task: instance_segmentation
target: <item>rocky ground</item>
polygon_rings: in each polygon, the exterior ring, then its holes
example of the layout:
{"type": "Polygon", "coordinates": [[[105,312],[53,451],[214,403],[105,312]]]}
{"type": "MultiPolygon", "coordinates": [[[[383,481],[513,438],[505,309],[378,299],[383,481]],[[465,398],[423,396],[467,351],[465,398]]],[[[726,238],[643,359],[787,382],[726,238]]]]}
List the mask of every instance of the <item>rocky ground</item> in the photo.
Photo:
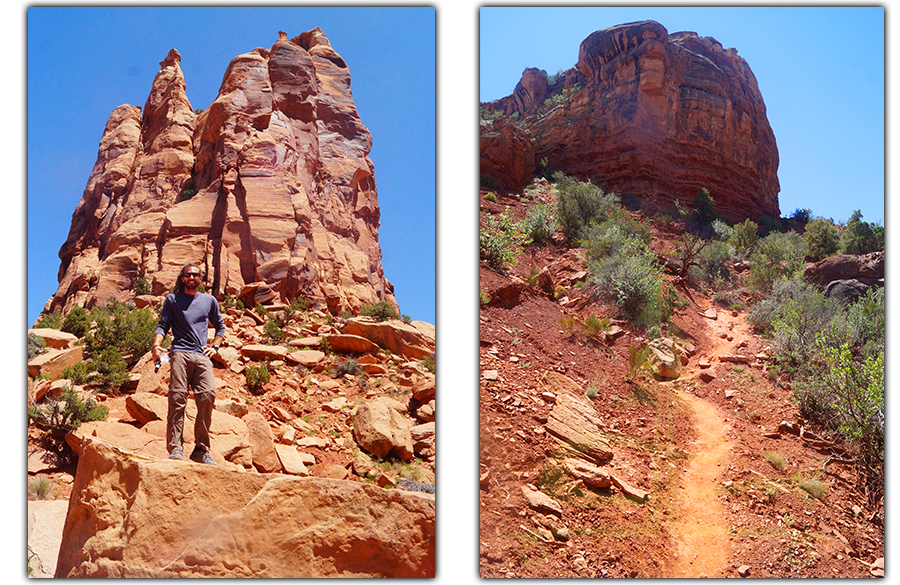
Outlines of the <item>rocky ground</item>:
{"type": "MultiPolygon", "coordinates": [[[[678,377],[664,382],[647,375],[628,381],[629,347],[645,345],[645,328],[614,321],[615,334],[590,340],[565,326],[570,317],[614,317],[613,308],[589,302],[589,290],[575,286],[586,274],[579,252],[557,243],[524,252],[503,274],[481,264],[480,289],[491,300],[480,311],[480,427],[481,431],[480,570],[482,577],[606,577],[629,578],[690,577],[867,577],[883,575],[884,539],[884,504],[870,502],[854,466],[827,462],[834,452],[822,446],[830,439],[803,427],[787,381],[768,376],[767,342],[754,334],[745,321],[746,311],[716,307],[702,291],[682,287],[680,292],[691,301],[666,334],[684,346],[678,377]],[[609,487],[593,487],[591,476],[572,473],[566,466],[585,453],[567,452],[558,439],[563,401],[577,410],[587,404],[570,437],[590,426],[608,442],[613,457],[597,462],[591,474],[614,478],[609,487]],[[820,497],[813,497],[800,486],[824,488],[820,497]]],[[[482,209],[497,213],[508,207],[519,220],[534,200],[552,200],[550,188],[544,185],[523,201],[518,194],[501,193],[496,203],[482,199],[482,209]]],[[[666,225],[653,225],[655,249],[669,246],[666,225]]]]}
{"type": "MultiPolygon", "coordinates": [[[[253,311],[232,309],[224,315],[228,332],[216,363],[217,405],[212,428],[212,454],[219,466],[243,472],[255,471],[362,481],[388,488],[403,487],[433,492],[435,480],[435,380],[433,370],[434,326],[414,322],[356,323],[356,334],[342,333],[352,327],[345,320],[314,311],[301,312],[284,330],[287,337],[278,344],[264,338],[262,320],[253,311]],[[375,424],[387,424],[395,443],[376,438],[377,432],[361,430],[356,414],[375,403],[383,403],[399,413],[375,424]],[[261,391],[250,392],[243,371],[246,366],[267,363],[272,377],[261,391]],[[246,423],[243,439],[231,439],[231,426],[246,423]],[[252,420],[264,420],[263,429],[253,427],[252,420]]],[[[76,386],[78,394],[92,397],[110,410],[104,423],[86,423],[67,439],[77,449],[81,435],[91,435],[152,457],[166,458],[164,412],[169,365],[163,365],[157,374],[148,354],[132,370],[132,380],[117,393],[96,385],[76,386]]],[[[52,487],[44,499],[65,500],[71,496],[78,458],[61,459],[54,453],[48,430],[30,423],[28,431],[29,482],[48,477],[52,487]]],[[[40,406],[69,382],[37,379],[29,382],[29,398],[40,406]]],[[[185,432],[185,457],[191,452],[193,438],[190,397],[185,432]]],[[[52,566],[55,559],[35,559],[31,566],[52,566]]],[[[48,376],[54,379],[53,364],[49,359],[48,376]]],[[[273,314],[284,307],[269,306],[273,314]]]]}

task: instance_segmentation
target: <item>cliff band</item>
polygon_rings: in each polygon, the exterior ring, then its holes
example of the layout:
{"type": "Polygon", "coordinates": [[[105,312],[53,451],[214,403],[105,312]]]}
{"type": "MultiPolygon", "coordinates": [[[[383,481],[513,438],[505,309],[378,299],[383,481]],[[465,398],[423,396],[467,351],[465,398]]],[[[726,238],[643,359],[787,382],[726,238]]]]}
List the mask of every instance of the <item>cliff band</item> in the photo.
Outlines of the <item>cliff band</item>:
{"type": "MultiPolygon", "coordinates": [[[[482,105],[483,110],[508,117],[482,123],[482,175],[502,175],[508,167],[516,184],[531,177],[521,172],[522,167],[543,170],[539,163],[583,180],[599,177],[608,189],[622,195],[633,193],[656,205],[675,202],[690,203],[701,188],[707,188],[715,199],[717,211],[735,221],[767,215],[780,218],[777,147],[757,81],[746,61],[733,49],[724,49],[717,40],[690,32],[669,33],[658,22],[648,21],[620,25],[592,33],[580,44],[578,63],[549,83],[544,71],[527,68],[512,95],[482,105]],[[521,154],[504,159],[498,152],[501,144],[509,144],[509,152],[532,154],[533,160],[521,162],[521,154]],[[517,135],[510,138],[503,135],[503,123],[515,127],[517,135]]],[[[509,189],[522,187],[499,176],[493,176],[500,186],[509,189]]]]}

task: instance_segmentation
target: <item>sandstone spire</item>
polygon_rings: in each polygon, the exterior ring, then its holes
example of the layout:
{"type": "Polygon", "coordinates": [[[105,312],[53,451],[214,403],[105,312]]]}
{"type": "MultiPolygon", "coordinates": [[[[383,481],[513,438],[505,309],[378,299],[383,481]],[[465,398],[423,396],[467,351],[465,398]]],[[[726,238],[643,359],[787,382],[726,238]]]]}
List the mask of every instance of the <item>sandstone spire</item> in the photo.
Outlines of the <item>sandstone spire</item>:
{"type": "Polygon", "coordinates": [[[187,98],[178,50],[172,49],[161,63],[143,110],[127,104],[113,110],[100,143],[98,157],[72,221],[69,236],[60,251],[59,291],[46,304],[45,311],[102,305],[111,298],[127,299],[139,277],[147,278],[157,296],[169,291],[182,264],[191,260],[205,267],[207,289],[216,294],[237,296],[250,283],[265,282],[288,301],[300,295],[334,313],[357,310],[362,304],[385,300],[396,306],[392,285],[384,278],[378,235],[380,217],[370,152],[373,138],[359,119],[351,94],[349,68],[318,27],[290,40],[283,31],[270,50],[259,48],[234,58],[227,68],[216,100],[196,115],[187,98]]]}

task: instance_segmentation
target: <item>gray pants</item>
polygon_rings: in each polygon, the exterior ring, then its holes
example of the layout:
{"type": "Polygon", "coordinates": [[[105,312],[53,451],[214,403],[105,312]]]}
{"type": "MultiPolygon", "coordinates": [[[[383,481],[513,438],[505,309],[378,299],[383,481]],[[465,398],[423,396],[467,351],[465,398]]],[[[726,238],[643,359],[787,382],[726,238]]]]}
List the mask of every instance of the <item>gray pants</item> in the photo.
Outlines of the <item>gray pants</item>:
{"type": "Polygon", "coordinates": [[[209,453],[210,447],[209,432],[216,394],[212,363],[206,355],[183,352],[172,352],[170,376],[170,384],[168,392],[167,447],[170,454],[176,448],[181,449],[183,442],[184,417],[189,387],[193,389],[196,405],[198,410],[194,426],[195,450],[209,453]]]}

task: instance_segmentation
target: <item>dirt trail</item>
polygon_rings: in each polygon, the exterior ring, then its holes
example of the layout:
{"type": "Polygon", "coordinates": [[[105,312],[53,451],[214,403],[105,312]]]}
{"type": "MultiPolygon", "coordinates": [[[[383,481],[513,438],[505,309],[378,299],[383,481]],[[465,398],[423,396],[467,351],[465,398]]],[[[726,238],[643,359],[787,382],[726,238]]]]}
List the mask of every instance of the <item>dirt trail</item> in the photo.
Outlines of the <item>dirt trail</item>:
{"type": "MultiPolygon", "coordinates": [[[[691,456],[687,470],[680,481],[676,495],[680,514],[670,527],[673,536],[677,539],[678,555],[671,576],[677,578],[722,577],[731,548],[728,536],[729,527],[716,492],[724,462],[731,450],[731,443],[726,435],[730,429],[717,407],[704,400],[677,388],[669,387],[693,411],[697,438],[691,447],[691,456]]],[[[743,319],[719,310],[716,320],[708,320],[712,356],[729,352],[730,344],[722,335],[735,334],[741,336],[747,333],[747,326],[743,319]]],[[[684,380],[696,377],[700,370],[694,364],[680,379],[684,380]]],[[[710,307],[702,307],[702,312],[710,307]]]]}
{"type": "Polygon", "coordinates": [[[722,577],[721,572],[725,567],[731,547],[728,537],[729,527],[725,520],[716,491],[723,464],[731,449],[731,444],[726,435],[728,428],[717,408],[709,403],[686,392],[676,391],[679,398],[692,408],[696,417],[697,439],[693,446],[688,468],[680,481],[677,496],[680,515],[669,527],[678,544],[678,556],[671,576],[692,578],[703,577],[722,577]]]}

